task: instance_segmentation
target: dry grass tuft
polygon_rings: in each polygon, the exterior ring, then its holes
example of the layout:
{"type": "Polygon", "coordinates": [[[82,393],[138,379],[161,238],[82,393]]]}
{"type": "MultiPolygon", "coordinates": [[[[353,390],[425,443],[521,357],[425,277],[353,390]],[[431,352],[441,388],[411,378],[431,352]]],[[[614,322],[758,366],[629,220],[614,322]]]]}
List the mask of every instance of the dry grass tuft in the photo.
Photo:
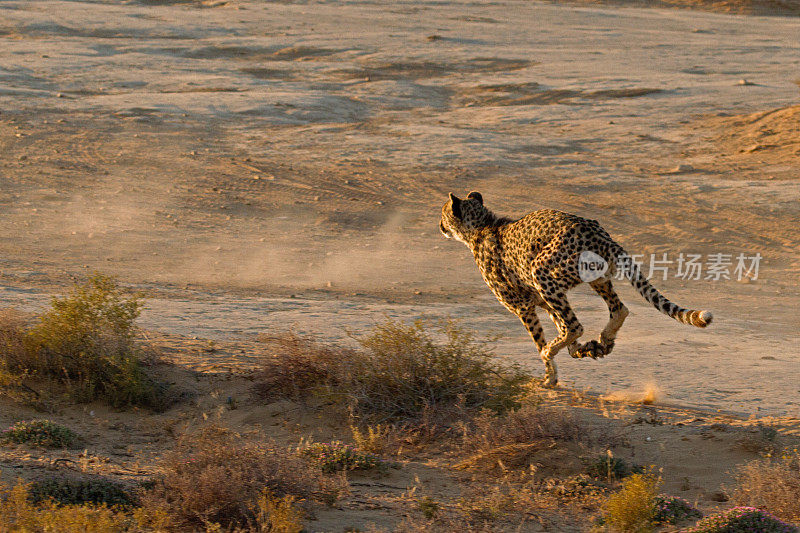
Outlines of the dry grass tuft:
{"type": "Polygon", "coordinates": [[[735,472],[736,480],[736,485],[732,492],[731,499],[736,505],[755,507],[768,510],[779,518],[791,521],[800,521],[800,501],[798,497],[800,493],[800,452],[794,450],[779,457],[753,461],[739,467],[735,472]]]}
{"type": "Polygon", "coordinates": [[[567,410],[544,407],[530,402],[519,409],[499,416],[486,410],[463,425],[462,449],[471,452],[471,456],[457,465],[458,468],[499,469],[503,471],[536,468],[538,463],[542,458],[566,452],[562,443],[587,444],[591,437],[590,432],[567,410]]]}
{"type": "Polygon", "coordinates": [[[210,524],[218,524],[225,530],[239,528],[258,530],[258,523],[270,509],[280,509],[283,515],[294,516],[289,508],[297,501],[317,501],[332,503],[347,486],[342,477],[325,475],[290,451],[270,443],[256,442],[222,428],[210,426],[195,434],[184,435],[179,441],[176,450],[165,459],[163,474],[141,498],[144,510],[169,515],[173,528],[184,529],[200,528],[210,524]]]}

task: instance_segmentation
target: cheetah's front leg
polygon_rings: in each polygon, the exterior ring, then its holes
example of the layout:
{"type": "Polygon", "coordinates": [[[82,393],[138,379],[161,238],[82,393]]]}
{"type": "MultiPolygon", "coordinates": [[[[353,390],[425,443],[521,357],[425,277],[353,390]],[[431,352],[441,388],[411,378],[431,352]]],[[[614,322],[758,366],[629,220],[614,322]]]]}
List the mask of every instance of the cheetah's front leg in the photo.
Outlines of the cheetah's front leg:
{"type": "Polygon", "coordinates": [[[544,386],[554,388],[557,384],[557,370],[553,358],[563,347],[568,347],[571,353],[577,346],[576,340],[583,334],[583,328],[571,308],[563,290],[551,290],[558,285],[552,280],[546,283],[542,282],[540,277],[536,281],[540,286],[539,291],[544,302],[543,305],[554,322],[559,332],[559,336],[546,345],[539,351],[546,368],[546,375],[544,386]]]}
{"type": "Polygon", "coordinates": [[[529,305],[515,310],[516,313],[525,326],[535,343],[546,368],[546,374],[544,386],[549,387],[554,387],[557,383],[557,369],[555,364],[551,358],[545,358],[542,354],[547,344],[544,337],[544,332],[536,312],[536,307],[533,303],[529,305]]]}

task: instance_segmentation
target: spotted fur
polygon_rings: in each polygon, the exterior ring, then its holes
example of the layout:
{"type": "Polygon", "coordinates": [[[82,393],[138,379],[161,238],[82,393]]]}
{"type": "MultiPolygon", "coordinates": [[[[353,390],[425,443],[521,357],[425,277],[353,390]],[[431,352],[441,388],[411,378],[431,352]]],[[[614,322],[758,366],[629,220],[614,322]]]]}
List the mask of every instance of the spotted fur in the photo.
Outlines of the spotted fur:
{"type": "Polygon", "coordinates": [[[452,194],[442,209],[440,228],[445,237],[461,241],[470,248],[485,281],[500,303],[519,317],[529,332],[546,367],[545,386],[557,385],[557,370],[553,358],[565,346],[572,357],[603,357],[612,351],[617,333],[629,311],[618,298],[611,281],[619,265],[636,290],[658,310],[682,323],[705,328],[712,320],[711,312],[686,309],[671,302],[657,291],[641,273],[628,254],[596,221],[555,210],[538,210],[516,220],[496,216],[485,207],[480,192],[471,192],[463,201],[452,194]],[[610,316],[609,321],[597,339],[581,344],[577,342],[584,332],[567,299],[567,291],[581,283],[577,260],[584,250],[593,252],[608,262],[608,269],[603,276],[588,283],[608,305],[610,316]],[[545,339],[536,308],[543,308],[557,326],[558,336],[548,343],[545,339]]]}

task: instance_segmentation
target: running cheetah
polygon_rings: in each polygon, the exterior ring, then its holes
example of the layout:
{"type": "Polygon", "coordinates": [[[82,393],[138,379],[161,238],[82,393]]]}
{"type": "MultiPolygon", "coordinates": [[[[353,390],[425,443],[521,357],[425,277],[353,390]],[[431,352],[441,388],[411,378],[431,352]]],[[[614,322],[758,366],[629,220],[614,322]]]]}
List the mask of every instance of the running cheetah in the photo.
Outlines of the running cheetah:
{"type": "Polygon", "coordinates": [[[480,192],[471,192],[463,201],[451,193],[449,201],[442,208],[440,229],[444,236],[463,242],[470,248],[485,281],[500,303],[520,318],[537,346],[546,369],[545,386],[557,386],[557,370],[553,358],[565,346],[573,358],[602,357],[612,352],[616,335],[629,312],[612,287],[611,279],[619,268],[643,297],[657,309],[680,322],[698,327],[705,327],[713,321],[711,312],[685,309],[669,301],[652,286],[621,246],[614,241],[598,222],[556,210],[541,210],[533,212],[516,221],[494,215],[484,204],[480,192]],[[584,278],[603,299],[610,310],[610,319],[598,339],[579,344],[583,330],[566,297],[568,290],[582,283],[584,278]],[[556,325],[559,333],[555,339],[546,344],[535,307],[543,308],[556,325]],[[584,259],[586,253],[608,268],[603,272],[597,272],[596,279],[579,270],[579,258],[584,259]]]}

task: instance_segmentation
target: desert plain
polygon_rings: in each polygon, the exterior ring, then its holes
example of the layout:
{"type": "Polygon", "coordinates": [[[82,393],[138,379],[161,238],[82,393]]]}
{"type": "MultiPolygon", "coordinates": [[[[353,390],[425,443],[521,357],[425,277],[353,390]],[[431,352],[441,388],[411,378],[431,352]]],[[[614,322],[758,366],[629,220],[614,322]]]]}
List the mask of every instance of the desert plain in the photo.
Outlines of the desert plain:
{"type": "MultiPolygon", "coordinates": [[[[477,190],[495,213],[513,217],[547,207],[597,219],[629,252],[671,260],[665,279],[658,270],[652,283],[681,306],[714,311],[714,323],[704,330],[686,327],[654,311],[625,281],[615,283],[631,311],[610,357],[597,361],[558,356],[561,390],[541,393],[551,402],[607,415],[626,427],[640,462],[664,463],[666,484],[709,507],[724,505],[713,499],[734,466],[752,457],[735,445],[737,432],[768,423],[792,443],[800,434],[800,352],[798,348],[800,168],[800,18],[792,2],[761,2],[309,1],[43,1],[0,1],[0,304],[33,313],[93,271],[105,272],[147,297],[139,325],[170,362],[209,378],[196,386],[202,400],[152,418],[186,421],[213,411],[218,388],[242,398],[241,408],[218,416],[237,428],[257,427],[285,442],[306,434],[330,435],[332,430],[312,418],[276,427],[265,422],[293,415],[249,398],[245,384],[219,377],[250,368],[260,354],[256,336],[288,330],[326,342],[345,342],[384,319],[453,318],[478,335],[498,335],[496,355],[542,373],[540,360],[523,326],[493,299],[464,245],[443,239],[437,227],[446,194],[477,190]],[[677,275],[678,254],[729,255],[727,275],[685,279],[677,275]],[[735,258],[760,256],[758,273],[737,280],[735,258]],[[667,425],[623,424],[655,409],[667,425]]],[[[97,437],[98,470],[140,478],[155,470],[164,439],[135,413],[79,406],[55,415],[97,437]],[[114,454],[113,424],[124,424],[136,455],[114,454]]],[[[406,512],[377,482],[306,525],[312,531],[337,531],[374,524],[391,529],[406,512]]],[[[421,478],[443,494],[457,494],[460,481],[430,454],[413,460],[384,484],[405,489],[421,478]]],[[[582,286],[570,298],[590,337],[597,335],[608,315],[602,300],[582,286]]],[[[54,455],[2,450],[1,469],[5,481],[52,463],[54,455]]],[[[528,524],[543,531],[589,530],[576,519],[552,518],[528,524]]],[[[8,403],[0,411],[2,424],[31,416],[27,408],[8,403]]],[[[556,328],[542,315],[548,339],[556,328]]]]}

